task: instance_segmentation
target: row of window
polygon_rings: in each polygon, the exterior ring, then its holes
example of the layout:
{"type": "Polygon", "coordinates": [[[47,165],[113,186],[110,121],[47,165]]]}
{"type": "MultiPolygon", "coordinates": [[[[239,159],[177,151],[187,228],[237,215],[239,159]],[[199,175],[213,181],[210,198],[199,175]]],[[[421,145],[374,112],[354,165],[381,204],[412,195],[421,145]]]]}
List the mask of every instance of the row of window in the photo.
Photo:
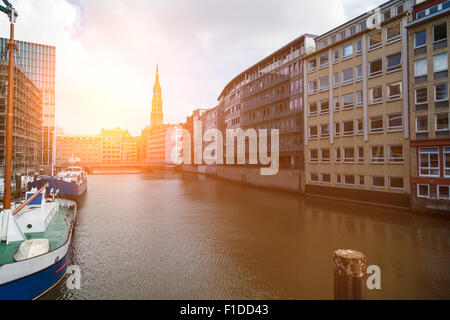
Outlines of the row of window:
{"type": "MultiPolygon", "coordinates": [[[[430,177],[441,177],[440,158],[440,153],[438,147],[433,147],[429,148],[419,148],[418,154],[419,156],[419,176],[430,177]]],[[[443,158],[443,173],[444,177],[450,177],[450,147],[444,147],[443,158]]]]}
{"type": "MultiPolygon", "coordinates": [[[[337,185],[356,186],[365,186],[365,175],[337,174],[336,173],[334,183],[337,185]]],[[[309,181],[312,183],[316,183],[331,184],[331,174],[327,173],[309,173],[309,181]]],[[[403,177],[387,177],[388,183],[388,188],[392,190],[403,190],[405,189],[403,177]]],[[[386,180],[384,176],[370,176],[371,186],[373,188],[385,189],[385,181],[386,180]]]]}
{"type": "MultiPolygon", "coordinates": [[[[448,54],[449,53],[446,52],[439,54],[433,56],[433,72],[436,73],[449,70],[448,69],[448,54]]],[[[424,59],[419,59],[414,61],[414,75],[415,77],[419,77],[426,76],[428,72],[428,59],[426,58],[422,58],[424,59]]]]}
{"type": "MultiPolygon", "coordinates": [[[[377,164],[382,164],[386,162],[385,155],[385,148],[387,151],[387,162],[390,164],[402,164],[404,161],[404,150],[403,145],[388,145],[387,148],[382,145],[369,146],[370,154],[370,163],[377,164]]],[[[334,148],[334,163],[365,163],[364,146],[349,146],[347,147],[338,147],[334,148]]],[[[309,149],[309,163],[329,163],[331,160],[330,148],[322,148],[320,149],[309,149]]]]}
{"type": "MultiPolygon", "coordinates": [[[[434,85],[434,102],[438,102],[447,101],[449,100],[448,91],[448,82],[443,82],[445,83],[439,83],[434,85]]],[[[414,90],[415,102],[416,105],[423,105],[428,104],[428,88],[426,87],[421,87],[414,90]]]]}
{"type": "MultiPolygon", "coordinates": [[[[339,122],[334,122],[334,137],[345,137],[363,134],[363,120],[360,119],[352,120],[346,120],[339,122]]],[[[314,140],[319,138],[329,138],[330,132],[329,123],[326,123],[318,125],[309,125],[309,140],[314,140]]],[[[403,130],[403,117],[401,113],[387,114],[387,132],[397,132],[403,130]]],[[[369,117],[368,125],[369,125],[369,134],[377,134],[385,132],[384,116],[380,115],[369,117]]],[[[439,117],[439,129],[443,126],[441,119],[439,117]]],[[[448,128],[448,121],[447,126],[448,128]]]]}
{"type": "Polygon", "coordinates": [[[437,185],[436,191],[436,195],[432,195],[430,191],[430,185],[424,184],[418,184],[417,187],[417,197],[420,198],[426,198],[428,199],[433,198],[445,200],[450,200],[450,191],[449,193],[450,186],[446,185],[437,185]]]}
{"type": "MultiPolygon", "coordinates": [[[[342,85],[353,84],[356,78],[356,82],[362,81],[363,76],[362,65],[359,65],[354,68],[353,67],[343,70],[340,72],[334,73],[333,78],[333,87],[336,88],[342,85]]],[[[311,95],[317,93],[318,88],[320,92],[329,90],[329,76],[325,76],[318,79],[312,80],[308,82],[308,94],[311,95]]],[[[401,53],[399,52],[385,57],[386,73],[394,72],[402,69],[402,60],[401,53]]],[[[377,77],[383,75],[383,58],[379,58],[368,63],[369,78],[377,77]]]]}
{"type": "MultiPolygon", "coordinates": [[[[436,132],[445,132],[450,130],[449,121],[449,113],[439,113],[435,115],[434,119],[434,123],[435,127],[434,128],[436,132]]],[[[429,132],[429,128],[428,115],[424,115],[420,116],[416,116],[416,133],[427,133],[429,132]]]]}
{"type": "MultiPolygon", "coordinates": [[[[362,39],[357,39],[354,44],[352,43],[348,43],[339,48],[333,49],[333,63],[337,63],[341,60],[346,60],[353,57],[354,51],[356,56],[362,53],[362,39]]],[[[390,44],[397,41],[401,39],[401,26],[400,22],[392,25],[384,29],[385,40],[385,44],[390,44]]],[[[378,30],[368,35],[368,51],[373,50],[379,48],[383,45],[383,34],[382,30],[378,30]]],[[[328,53],[325,53],[318,57],[319,63],[319,69],[324,68],[328,66],[329,62],[328,53]]],[[[308,74],[317,70],[317,59],[315,58],[308,61],[308,74]]],[[[341,40],[346,38],[345,37],[341,38],[341,40]]]]}
{"type": "MultiPolygon", "coordinates": [[[[341,97],[333,97],[333,110],[335,111],[352,109],[355,107],[363,107],[363,91],[359,90],[354,93],[345,94],[341,97]]],[[[386,101],[388,102],[402,99],[402,81],[398,81],[386,85],[385,89],[386,93],[386,101]]],[[[318,114],[325,114],[330,112],[329,99],[325,99],[318,102],[312,102],[308,104],[308,113],[310,117],[318,114]]],[[[373,87],[368,89],[368,102],[370,105],[382,103],[384,102],[384,94],[383,85],[373,87]]],[[[436,97],[441,101],[445,99],[445,94],[448,97],[447,83],[436,85],[437,89],[436,97]]]]}
{"type": "MultiPolygon", "coordinates": [[[[445,22],[438,25],[434,26],[433,27],[433,43],[438,43],[447,40],[447,23],[445,22]]],[[[417,32],[415,33],[414,38],[414,47],[415,49],[427,46],[427,35],[426,30],[422,30],[424,31],[417,32]]]]}

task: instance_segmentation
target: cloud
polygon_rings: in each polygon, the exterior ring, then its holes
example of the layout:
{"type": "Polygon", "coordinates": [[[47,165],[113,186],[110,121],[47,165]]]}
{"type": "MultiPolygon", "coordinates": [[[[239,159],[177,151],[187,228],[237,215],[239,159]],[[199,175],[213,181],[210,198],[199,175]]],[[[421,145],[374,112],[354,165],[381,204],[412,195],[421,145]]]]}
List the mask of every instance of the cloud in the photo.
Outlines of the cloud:
{"type": "MultiPolygon", "coordinates": [[[[153,82],[156,62],[160,64],[160,75],[163,92],[163,106],[166,122],[182,122],[194,107],[215,107],[218,95],[228,81],[242,71],[293,39],[304,33],[320,34],[365,11],[368,7],[380,4],[381,0],[360,1],[348,0],[297,1],[293,0],[195,0],[43,0],[39,1],[17,0],[13,2],[20,14],[16,28],[17,39],[57,45],[57,112],[57,123],[69,132],[94,133],[103,127],[125,126],[134,134],[139,134],[141,129],[149,123],[153,82]]],[[[1,36],[7,36],[8,23],[6,17],[0,21],[1,36]]]]}

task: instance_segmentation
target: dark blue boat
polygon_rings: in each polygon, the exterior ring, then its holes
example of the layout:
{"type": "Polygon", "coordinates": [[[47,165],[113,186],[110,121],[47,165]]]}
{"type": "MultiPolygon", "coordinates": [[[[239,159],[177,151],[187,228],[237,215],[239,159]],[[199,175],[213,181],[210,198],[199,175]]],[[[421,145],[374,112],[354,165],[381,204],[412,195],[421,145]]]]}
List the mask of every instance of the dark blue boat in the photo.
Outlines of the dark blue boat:
{"type": "Polygon", "coordinates": [[[68,198],[78,197],[82,195],[86,192],[87,188],[87,175],[85,171],[83,171],[81,167],[70,167],[60,172],[55,176],[41,176],[37,178],[37,181],[29,183],[27,189],[30,190],[34,188],[41,189],[47,182],[48,184],[46,191],[49,196],[52,192],[57,193],[61,197],[70,197],[68,198]]]}

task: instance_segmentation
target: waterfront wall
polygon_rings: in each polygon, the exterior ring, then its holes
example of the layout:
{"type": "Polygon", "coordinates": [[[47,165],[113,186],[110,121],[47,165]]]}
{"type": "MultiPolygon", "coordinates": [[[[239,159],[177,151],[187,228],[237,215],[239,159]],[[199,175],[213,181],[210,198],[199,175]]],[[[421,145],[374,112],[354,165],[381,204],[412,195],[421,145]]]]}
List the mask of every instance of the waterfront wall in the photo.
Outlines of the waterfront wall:
{"type": "Polygon", "coordinates": [[[279,169],[279,171],[276,175],[268,176],[264,176],[260,174],[260,169],[241,166],[226,166],[204,165],[181,165],[181,171],[214,176],[225,180],[268,189],[300,193],[304,193],[304,176],[300,169],[279,169]]]}

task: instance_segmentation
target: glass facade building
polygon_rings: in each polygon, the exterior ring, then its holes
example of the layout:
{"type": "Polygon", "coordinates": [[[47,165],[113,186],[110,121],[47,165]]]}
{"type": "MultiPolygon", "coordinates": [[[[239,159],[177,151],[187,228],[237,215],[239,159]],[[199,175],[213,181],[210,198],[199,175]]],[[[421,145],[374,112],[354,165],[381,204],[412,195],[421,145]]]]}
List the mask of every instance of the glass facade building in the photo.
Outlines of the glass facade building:
{"type": "MultiPolygon", "coordinates": [[[[42,134],[41,157],[41,165],[51,165],[52,161],[53,150],[55,130],[55,60],[56,48],[52,46],[21,41],[15,41],[18,47],[18,51],[15,56],[16,67],[22,70],[25,74],[42,92],[43,104],[42,134]]],[[[0,61],[7,61],[8,57],[6,45],[10,39],[0,38],[0,61]]]]}

